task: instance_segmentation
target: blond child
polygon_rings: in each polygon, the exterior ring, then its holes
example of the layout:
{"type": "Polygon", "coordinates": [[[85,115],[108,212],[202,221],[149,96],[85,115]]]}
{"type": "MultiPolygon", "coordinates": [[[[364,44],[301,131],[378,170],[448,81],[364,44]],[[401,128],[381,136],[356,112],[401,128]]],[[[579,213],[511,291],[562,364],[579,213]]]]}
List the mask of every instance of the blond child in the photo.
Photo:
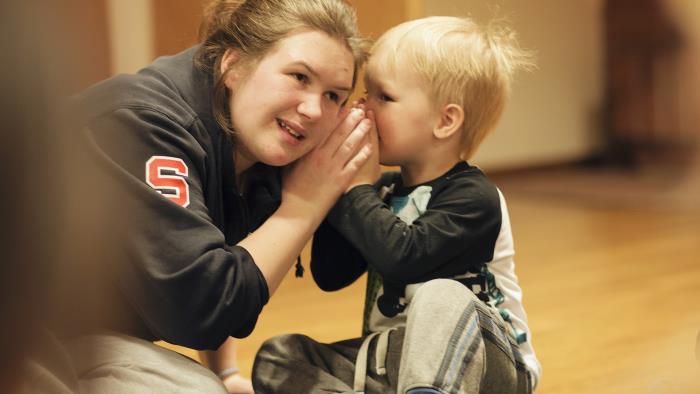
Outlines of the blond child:
{"type": "Polygon", "coordinates": [[[519,49],[511,31],[491,26],[484,29],[465,17],[430,17],[400,24],[383,35],[374,45],[366,72],[367,101],[361,106],[376,123],[375,146],[379,146],[379,157],[367,164],[315,234],[311,267],[315,282],[327,292],[343,288],[368,271],[363,333],[361,338],[325,345],[301,335],[278,336],[265,343],[256,357],[253,381],[257,393],[294,392],[438,393],[530,393],[540,376],[540,366],[533,350],[513,261],[513,242],[506,205],[502,194],[478,168],[466,163],[498,121],[508,96],[513,73],[519,68],[532,66],[527,53],[519,49]],[[379,163],[400,167],[400,172],[384,173],[377,183],[379,163]]]}

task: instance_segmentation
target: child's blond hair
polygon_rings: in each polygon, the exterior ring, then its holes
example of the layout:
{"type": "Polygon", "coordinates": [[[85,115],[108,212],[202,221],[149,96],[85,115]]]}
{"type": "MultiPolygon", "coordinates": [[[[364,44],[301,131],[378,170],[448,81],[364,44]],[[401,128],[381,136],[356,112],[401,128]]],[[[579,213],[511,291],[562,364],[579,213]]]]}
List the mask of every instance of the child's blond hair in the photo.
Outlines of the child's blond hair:
{"type": "Polygon", "coordinates": [[[467,17],[433,16],[406,22],[389,30],[378,39],[371,51],[372,61],[366,73],[370,79],[374,67],[381,67],[391,72],[401,68],[407,68],[423,81],[428,97],[435,101],[435,109],[440,109],[449,104],[457,104],[464,110],[465,118],[462,128],[462,159],[469,159],[486,136],[495,126],[501,114],[510,91],[513,74],[520,68],[532,68],[531,54],[519,48],[514,32],[501,24],[493,23],[483,28],[467,17]]]}

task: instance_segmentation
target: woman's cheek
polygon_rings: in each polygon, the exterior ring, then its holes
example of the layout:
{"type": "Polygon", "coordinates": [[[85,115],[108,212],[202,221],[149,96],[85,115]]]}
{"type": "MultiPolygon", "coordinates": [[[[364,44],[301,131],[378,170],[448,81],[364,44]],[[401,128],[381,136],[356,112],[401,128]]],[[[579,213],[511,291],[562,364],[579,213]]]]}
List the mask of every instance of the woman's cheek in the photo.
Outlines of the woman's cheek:
{"type": "Polygon", "coordinates": [[[318,132],[314,136],[315,139],[314,146],[327,137],[335,128],[339,123],[340,119],[333,117],[329,116],[322,122],[318,125],[318,132]]]}

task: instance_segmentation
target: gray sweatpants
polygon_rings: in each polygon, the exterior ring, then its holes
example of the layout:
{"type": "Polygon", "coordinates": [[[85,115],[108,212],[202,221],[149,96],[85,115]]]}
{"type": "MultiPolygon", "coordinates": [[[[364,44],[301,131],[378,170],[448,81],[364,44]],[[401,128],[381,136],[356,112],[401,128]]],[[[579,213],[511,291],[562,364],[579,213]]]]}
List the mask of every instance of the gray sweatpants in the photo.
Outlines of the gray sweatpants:
{"type": "Polygon", "coordinates": [[[213,372],[196,362],[178,353],[138,338],[114,333],[82,336],[63,342],[53,342],[50,351],[42,357],[29,361],[25,369],[25,380],[21,393],[67,393],[72,392],[105,394],[152,393],[190,393],[225,394],[226,390],[221,381],[213,372]]]}
{"type": "Polygon", "coordinates": [[[253,372],[253,384],[257,394],[290,393],[405,393],[410,390],[414,393],[531,393],[530,376],[515,344],[506,333],[505,326],[500,316],[481,302],[463,285],[453,280],[437,279],[420,286],[409,307],[407,325],[383,334],[328,344],[319,343],[308,337],[296,334],[274,337],[264,343],[256,356],[253,372]],[[434,391],[419,391],[430,388],[434,391]]]}

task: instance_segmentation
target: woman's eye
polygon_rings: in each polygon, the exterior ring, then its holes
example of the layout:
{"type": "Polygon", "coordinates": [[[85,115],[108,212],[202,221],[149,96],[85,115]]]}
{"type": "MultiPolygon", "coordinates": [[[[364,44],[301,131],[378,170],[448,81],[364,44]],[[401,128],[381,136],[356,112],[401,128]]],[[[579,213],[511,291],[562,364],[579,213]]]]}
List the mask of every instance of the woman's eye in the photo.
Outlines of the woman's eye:
{"type": "Polygon", "coordinates": [[[333,92],[327,92],[326,95],[326,97],[330,100],[335,103],[338,103],[340,99],[339,95],[337,93],[333,92]]]}
{"type": "Polygon", "coordinates": [[[298,81],[303,83],[307,83],[308,82],[308,78],[305,74],[299,73],[292,73],[292,76],[298,81]]]}
{"type": "Polygon", "coordinates": [[[379,96],[380,100],[382,101],[389,102],[393,102],[394,100],[393,98],[388,95],[381,93],[379,96]]]}

